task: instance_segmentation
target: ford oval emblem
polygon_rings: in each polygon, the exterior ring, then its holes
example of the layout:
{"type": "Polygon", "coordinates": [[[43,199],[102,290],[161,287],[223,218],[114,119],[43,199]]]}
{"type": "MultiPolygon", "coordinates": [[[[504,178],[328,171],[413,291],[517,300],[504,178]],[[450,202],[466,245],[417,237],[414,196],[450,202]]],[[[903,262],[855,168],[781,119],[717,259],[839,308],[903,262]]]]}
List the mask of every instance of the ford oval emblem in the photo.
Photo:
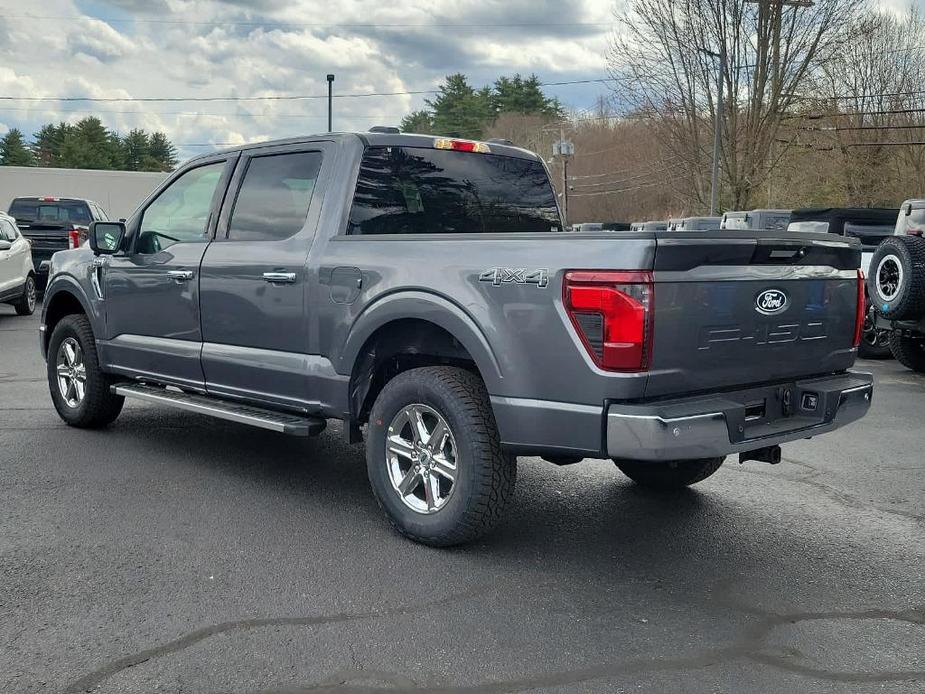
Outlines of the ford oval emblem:
{"type": "Polygon", "coordinates": [[[756,310],[760,313],[766,315],[771,315],[779,313],[785,310],[789,304],[789,300],[786,294],[782,290],[776,289],[768,289],[758,294],[756,301],[756,310]]]}

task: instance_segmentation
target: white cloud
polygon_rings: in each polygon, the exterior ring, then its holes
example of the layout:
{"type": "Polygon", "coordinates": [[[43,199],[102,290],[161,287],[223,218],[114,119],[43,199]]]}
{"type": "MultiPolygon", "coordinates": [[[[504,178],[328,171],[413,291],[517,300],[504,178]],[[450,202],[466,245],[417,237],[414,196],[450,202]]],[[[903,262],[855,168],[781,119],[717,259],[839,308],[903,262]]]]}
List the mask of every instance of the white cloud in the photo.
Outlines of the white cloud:
{"type": "MultiPolygon", "coordinates": [[[[41,9],[28,12],[51,18],[40,22],[24,17],[21,0],[0,0],[0,35],[12,38],[0,42],[0,94],[15,96],[174,97],[298,95],[325,95],[327,72],[336,73],[335,93],[411,91],[433,89],[447,73],[464,71],[478,87],[504,74],[536,72],[546,82],[605,76],[604,52],[612,18],[613,0],[406,0],[390,3],[342,0],[334,6],[327,0],[95,0],[96,16],[83,15],[76,0],[43,0],[41,9]],[[331,20],[351,27],[311,24],[331,20]]],[[[11,102],[0,104],[0,119],[31,134],[44,122],[77,119],[94,112],[109,127],[124,132],[134,127],[164,131],[178,144],[242,142],[324,130],[327,110],[324,98],[289,101],[110,103],[64,102],[11,102]]],[[[423,106],[424,94],[371,98],[339,98],[335,105],[335,128],[364,130],[375,124],[395,124],[412,109],[423,106]]],[[[577,99],[590,103],[599,87],[588,87],[577,99]]],[[[202,150],[186,147],[181,154],[187,156],[202,150]]],[[[569,100],[571,92],[550,91],[569,100]]]]}

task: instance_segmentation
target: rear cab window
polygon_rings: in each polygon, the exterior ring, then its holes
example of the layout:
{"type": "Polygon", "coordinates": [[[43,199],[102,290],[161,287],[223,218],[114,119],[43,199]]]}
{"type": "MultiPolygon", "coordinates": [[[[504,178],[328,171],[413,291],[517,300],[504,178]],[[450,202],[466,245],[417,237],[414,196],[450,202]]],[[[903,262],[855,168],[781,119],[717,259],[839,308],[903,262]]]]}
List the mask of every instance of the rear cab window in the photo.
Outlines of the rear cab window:
{"type": "Polygon", "coordinates": [[[371,146],[366,149],[361,164],[347,231],[352,235],[544,232],[559,232],[562,227],[555,196],[545,167],[537,160],[497,154],[466,152],[423,147],[371,146]]]}
{"type": "Polygon", "coordinates": [[[53,226],[67,226],[71,225],[88,226],[92,220],[90,208],[87,202],[78,200],[30,199],[20,199],[13,200],[8,214],[16,219],[18,224],[30,226],[39,224],[53,226]]]}

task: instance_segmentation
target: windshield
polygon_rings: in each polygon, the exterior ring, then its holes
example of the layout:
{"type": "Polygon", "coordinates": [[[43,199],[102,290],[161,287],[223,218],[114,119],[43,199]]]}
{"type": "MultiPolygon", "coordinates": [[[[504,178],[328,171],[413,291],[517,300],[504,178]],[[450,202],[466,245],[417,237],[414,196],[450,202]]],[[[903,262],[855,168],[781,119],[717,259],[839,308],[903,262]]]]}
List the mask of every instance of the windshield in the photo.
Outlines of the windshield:
{"type": "Polygon", "coordinates": [[[9,213],[20,223],[34,223],[60,225],[64,226],[68,224],[87,225],[92,221],[87,203],[80,201],[48,201],[21,199],[13,200],[9,213]]]}
{"type": "Polygon", "coordinates": [[[561,230],[561,223],[554,193],[545,169],[539,161],[498,155],[407,147],[371,147],[366,150],[360,170],[348,227],[349,234],[532,232],[552,232],[561,230]]]}

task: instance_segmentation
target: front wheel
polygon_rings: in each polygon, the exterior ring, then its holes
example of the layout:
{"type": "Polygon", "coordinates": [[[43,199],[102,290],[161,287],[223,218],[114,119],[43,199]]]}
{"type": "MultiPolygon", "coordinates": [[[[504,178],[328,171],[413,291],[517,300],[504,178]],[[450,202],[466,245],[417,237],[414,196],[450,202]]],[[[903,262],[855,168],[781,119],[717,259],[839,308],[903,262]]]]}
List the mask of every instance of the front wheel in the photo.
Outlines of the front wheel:
{"type": "Polygon", "coordinates": [[[654,489],[665,490],[679,489],[703,481],[712,475],[720,468],[724,461],[724,457],[714,458],[671,461],[653,461],[613,460],[617,467],[632,480],[641,486],[654,489]]]}
{"type": "Polygon", "coordinates": [[[388,382],[377,398],[370,414],[367,453],[368,474],[375,497],[394,527],[410,539],[433,546],[451,546],[471,541],[483,535],[497,525],[515,486],[516,460],[503,452],[485,386],[477,376],[463,369],[450,367],[426,367],[403,372],[388,382]]]}
{"type": "Polygon", "coordinates": [[[81,428],[96,428],[108,425],[119,416],[125,399],[110,392],[111,378],[100,369],[94,336],[88,319],[83,315],[66,315],[55,327],[50,338],[47,356],[47,370],[50,393],[55,407],[59,415],[68,425],[81,428]]]}

